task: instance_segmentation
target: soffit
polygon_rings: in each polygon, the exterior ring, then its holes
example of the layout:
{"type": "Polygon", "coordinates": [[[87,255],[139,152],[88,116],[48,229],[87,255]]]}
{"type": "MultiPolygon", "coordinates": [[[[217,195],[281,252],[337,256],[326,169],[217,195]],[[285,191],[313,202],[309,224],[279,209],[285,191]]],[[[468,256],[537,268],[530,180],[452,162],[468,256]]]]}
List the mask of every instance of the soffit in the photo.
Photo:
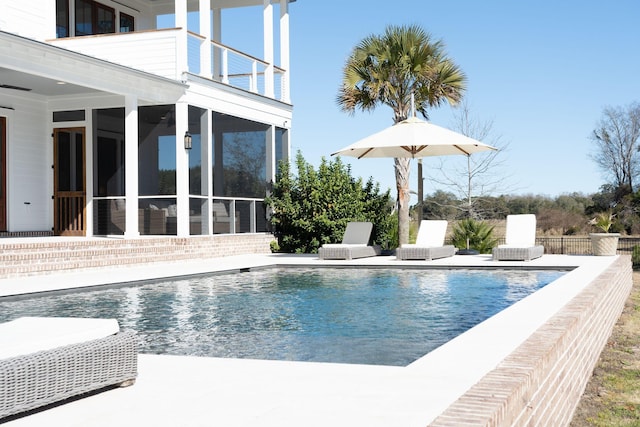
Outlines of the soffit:
{"type": "Polygon", "coordinates": [[[69,95],[73,95],[88,94],[97,92],[96,90],[88,87],[72,84],[53,79],[48,78],[17,71],[6,68],[0,68],[0,90],[13,91],[10,93],[30,93],[49,97],[69,95]]]}

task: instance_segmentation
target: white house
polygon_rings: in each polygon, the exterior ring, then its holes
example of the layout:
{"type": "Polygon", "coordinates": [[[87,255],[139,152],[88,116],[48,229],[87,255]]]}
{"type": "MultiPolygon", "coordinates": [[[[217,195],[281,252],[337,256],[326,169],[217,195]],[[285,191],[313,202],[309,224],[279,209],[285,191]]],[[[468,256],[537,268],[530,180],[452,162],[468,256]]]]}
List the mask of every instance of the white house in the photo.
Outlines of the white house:
{"type": "Polygon", "coordinates": [[[10,233],[51,231],[57,235],[100,236],[176,235],[181,237],[222,233],[257,233],[266,231],[264,199],[279,160],[289,156],[289,130],[293,119],[289,90],[289,9],[291,0],[0,0],[0,232],[10,233]],[[236,32],[254,36],[258,54],[242,52],[227,44],[222,35],[236,32]],[[239,16],[263,26],[256,31],[237,25],[239,16]],[[225,17],[231,16],[235,25],[225,28],[225,17]]]}

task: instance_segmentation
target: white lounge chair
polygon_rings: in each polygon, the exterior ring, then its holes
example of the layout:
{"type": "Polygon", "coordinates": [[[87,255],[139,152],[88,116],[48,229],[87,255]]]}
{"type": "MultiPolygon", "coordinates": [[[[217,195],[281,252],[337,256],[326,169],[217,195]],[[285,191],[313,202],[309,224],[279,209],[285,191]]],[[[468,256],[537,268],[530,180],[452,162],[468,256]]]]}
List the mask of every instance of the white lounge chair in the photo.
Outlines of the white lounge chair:
{"type": "Polygon", "coordinates": [[[358,258],[370,257],[380,255],[381,251],[379,246],[372,246],[368,244],[373,227],[372,222],[348,222],[341,244],[323,244],[318,253],[320,259],[335,259],[348,260],[358,258]]]}
{"type": "Polygon", "coordinates": [[[396,257],[400,260],[430,260],[453,256],[456,249],[453,245],[444,245],[445,238],[448,222],[444,220],[422,220],[420,224],[415,244],[404,244],[396,250],[396,257]]]}
{"type": "Polygon", "coordinates": [[[493,249],[492,254],[493,260],[515,260],[528,261],[542,256],[544,252],[544,246],[535,244],[536,230],[536,218],[534,214],[521,214],[517,215],[507,215],[506,228],[505,243],[493,249]]]}
{"type": "Polygon", "coordinates": [[[52,318],[24,317],[0,324],[0,406],[0,425],[7,417],[59,402],[69,398],[116,385],[124,386],[133,384],[137,375],[137,336],[131,331],[121,332],[116,319],[52,318]]]}

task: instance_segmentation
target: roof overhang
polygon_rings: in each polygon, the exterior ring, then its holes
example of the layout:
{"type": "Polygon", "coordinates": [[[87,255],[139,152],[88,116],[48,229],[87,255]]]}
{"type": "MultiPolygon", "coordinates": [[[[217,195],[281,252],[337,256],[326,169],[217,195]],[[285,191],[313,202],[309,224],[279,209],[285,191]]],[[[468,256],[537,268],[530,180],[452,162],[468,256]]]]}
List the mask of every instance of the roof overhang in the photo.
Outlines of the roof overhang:
{"type": "Polygon", "coordinates": [[[100,92],[125,96],[134,96],[139,100],[154,103],[174,103],[184,95],[188,86],[184,83],[85,55],[62,48],[6,32],[0,31],[0,91],[7,90],[17,93],[22,90],[49,97],[51,96],[89,94],[95,92],[100,92]]]}

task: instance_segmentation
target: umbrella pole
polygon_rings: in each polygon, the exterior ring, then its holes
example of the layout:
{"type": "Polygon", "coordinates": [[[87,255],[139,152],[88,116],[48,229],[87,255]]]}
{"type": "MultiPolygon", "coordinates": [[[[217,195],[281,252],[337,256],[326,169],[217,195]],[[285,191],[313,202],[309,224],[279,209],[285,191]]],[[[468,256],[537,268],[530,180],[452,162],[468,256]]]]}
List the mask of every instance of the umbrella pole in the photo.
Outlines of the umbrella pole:
{"type": "Polygon", "coordinates": [[[423,186],[424,182],[423,177],[423,170],[422,159],[418,159],[417,163],[418,165],[417,169],[418,179],[418,201],[419,211],[418,220],[421,220],[423,217],[423,201],[424,197],[423,190],[423,186]]]}

